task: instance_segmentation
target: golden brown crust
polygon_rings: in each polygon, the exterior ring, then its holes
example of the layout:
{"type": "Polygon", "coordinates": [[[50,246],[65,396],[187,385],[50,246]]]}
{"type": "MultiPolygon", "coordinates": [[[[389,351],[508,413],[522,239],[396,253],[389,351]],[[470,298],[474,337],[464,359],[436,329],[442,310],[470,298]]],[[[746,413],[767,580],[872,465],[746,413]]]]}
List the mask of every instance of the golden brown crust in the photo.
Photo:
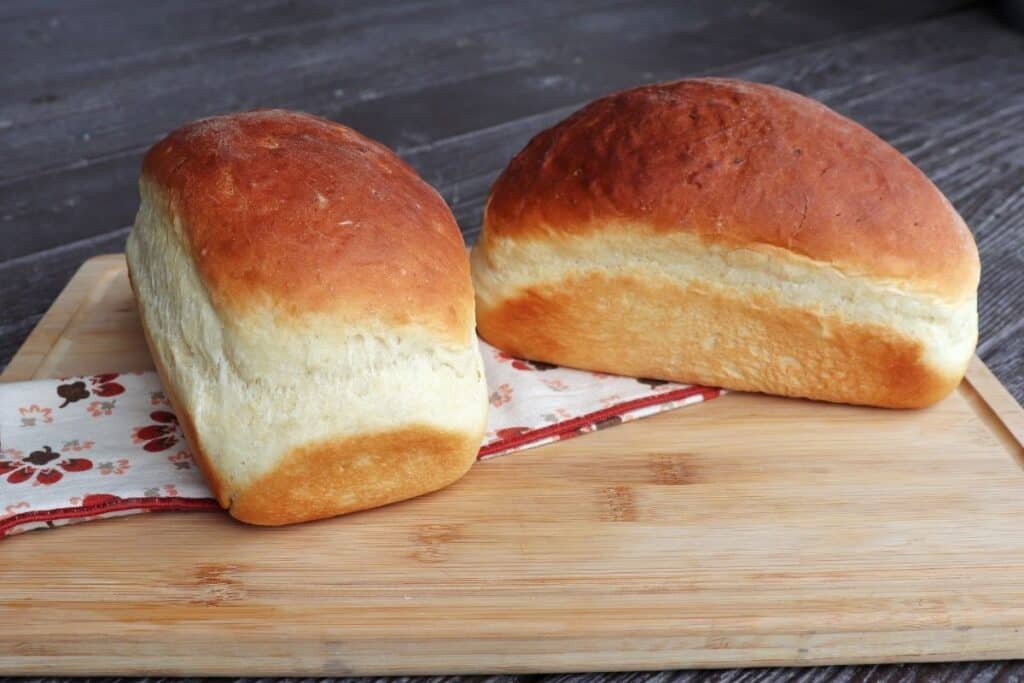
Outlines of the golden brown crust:
{"type": "Polygon", "coordinates": [[[899,408],[923,407],[941,399],[957,385],[963,373],[940,374],[923,362],[921,345],[882,326],[847,322],[798,309],[781,308],[767,296],[741,299],[723,292],[630,276],[611,278],[599,273],[526,289],[521,295],[492,308],[480,307],[479,334],[490,343],[516,356],[591,370],[829,401],[899,408]]]}
{"type": "Polygon", "coordinates": [[[599,99],[556,126],[537,135],[511,162],[493,187],[485,214],[481,247],[496,239],[526,240],[601,230],[604,223],[641,223],[661,231],[688,231],[712,242],[737,246],[760,244],[776,246],[834,266],[847,273],[896,280],[908,288],[957,301],[974,295],[980,271],[977,250],[969,230],[937,188],[905,157],[871,132],[808,98],[770,86],[718,79],[700,79],[641,87],[599,99]]]}
{"type": "Polygon", "coordinates": [[[463,476],[474,462],[479,443],[461,433],[449,432],[426,426],[411,426],[387,432],[363,435],[296,448],[283,458],[278,465],[243,490],[233,495],[229,511],[235,518],[248,523],[263,525],[279,525],[324,518],[379,506],[410,498],[442,488],[463,476]]]}
{"type": "Polygon", "coordinates": [[[156,144],[145,157],[142,176],[168,194],[193,256],[217,307],[244,310],[252,306],[269,306],[285,316],[322,312],[362,319],[373,317],[390,324],[420,324],[463,343],[473,314],[472,292],[463,240],[450,210],[438,194],[390,150],[341,125],[305,114],[270,109],[210,118],[181,127],[156,144]]]}

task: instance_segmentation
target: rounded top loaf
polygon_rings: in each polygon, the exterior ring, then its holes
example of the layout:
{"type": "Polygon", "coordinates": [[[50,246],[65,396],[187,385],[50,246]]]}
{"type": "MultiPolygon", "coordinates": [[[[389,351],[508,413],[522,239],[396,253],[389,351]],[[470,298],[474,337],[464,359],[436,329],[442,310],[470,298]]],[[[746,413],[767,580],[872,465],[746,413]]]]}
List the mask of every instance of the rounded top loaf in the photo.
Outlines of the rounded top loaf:
{"type": "Polygon", "coordinates": [[[417,325],[462,344],[472,332],[473,294],[463,240],[453,216],[441,197],[392,151],[346,127],[312,115],[276,110],[262,110],[202,119],[172,132],[149,151],[143,163],[142,192],[151,191],[169,206],[177,232],[194,260],[216,306],[239,312],[261,307],[285,318],[322,313],[341,320],[361,320],[372,317],[390,325],[417,325]]]}
{"type": "Polygon", "coordinates": [[[772,86],[721,79],[698,79],[641,87],[601,98],[534,138],[511,162],[493,187],[485,213],[482,242],[546,239],[602,232],[612,240],[615,231],[687,232],[727,248],[779,248],[794,258],[822,262],[847,275],[873,277],[903,289],[955,302],[975,296],[979,275],[978,251],[967,226],[938,189],[905,157],[870,131],[810,99],[772,86]]]}

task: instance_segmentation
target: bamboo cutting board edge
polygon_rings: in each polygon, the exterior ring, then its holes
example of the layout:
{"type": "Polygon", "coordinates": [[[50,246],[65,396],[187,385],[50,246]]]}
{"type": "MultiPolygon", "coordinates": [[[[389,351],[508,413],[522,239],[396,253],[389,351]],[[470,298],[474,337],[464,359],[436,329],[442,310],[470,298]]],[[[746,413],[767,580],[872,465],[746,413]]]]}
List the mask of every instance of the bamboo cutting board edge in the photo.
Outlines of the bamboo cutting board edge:
{"type": "MultiPolygon", "coordinates": [[[[848,568],[810,544],[800,547],[810,556],[796,564],[769,547],[739,558],[711,553],[732,585],[717,586],[717,572],[704,572],[691,589],[672,574],[644,576],[644,567],[626,563],[610,578],[604,566],[613,559],[590,551],[594,541],[631,550],[657,564],[677,522],[657,506],[660,494],[701,487],[700,470],[717,462],[699,454],[679,453],[659,440],[679,437],[673,425],[687,419],[689,430],[737,443],[765,432],[776,419],[790,427],[822,409],[807,402],[734,394],[712,402],[489,463],[474,470],[475,482],[457,484],[451,491],[349,518],[262,534],[282,552],[324,547],[345,533],[364,543],[378,542],[380,584],[369,574],[336,584],[309,573],[324,599],[294,604],[267,581],[297,562],[301,570],[318,570],[313,559],[262,556],[249,546],[256,531],[215,513],[161,514],[92,523],[55,532],[35,532],[3,542],[0,555],[28,565],[52,560],[34,571],[6,568],[20,580],[7,598],[0,594],[0,621],[20,626],[0,634],[0,671],[11,674],[319,675],[538,672],[1009,658],[1024,656],[1024,592],[1015,585],[1024,568],[1024,536],[992,522],[1012,548],[965,528],[991,520],[994,503],[970,491],[944,493],[965,517],[951,535],[987,554],[975,560],[926,536],[914,539],[924,549],[884,548],[892,535],[844,540],[880,565],[848,568]],[[491,530],[453,524],[419,523],[444,500],[479,505],[489,483],[498,486],[523,479],[507,496],[534,499],[491,530]],[[545,497],[545,476],[563,476],[599,495],[600,540],[592,539],[588,493],[570,504],[545,497]],[[495,586],[466,570],[480,559],[465,552],[489,544],[509,563],[509,585],[495,586]],[[599,461],[621,451],[621,471],[608,481],[565,458],[574,452],[599,461]],[[507,524],[566,536],[523,539],[521,565],[503,544],[515,535],[507,524]],[[136,570],[113,565],[97,547],[127,537],[136,541],[121,554],[136,570]],[[106,606],[90,592],[110,582],[103,569],[117,571],[119,595],[106,606]],[[203,548],[203,536],[222,539],[238,556],[229,562],[212,562],[213,545],[203,548]],[[60,633],[66,619],[98,628],[93,634],[60,633]],[[90,554],[86,576],[76,576],[75,544],[90,554]],[[409,556],[395,527],[414,529],[409,556]],[[703,616],[672,613],[668,606],[692,604],[703,616]],[[390,552],[396,546],[415,566],[397,567],[390,552]],[[653,464],[621,449],[651,449],[653,464]],[[562,552],[567,566],[537,567],[562,552]],[[162,556],[161,541],[179,548],[180,557],[162,556]],[[364,618],[350,610],[377,604],[364,618]],[[48,594],[63,577],[72,583],[56,587],[60,600],[48,594]],[[582,617],[577,625],[563,616],[574,610],[582,617]],[[777,612],[761,599],[778,596],[777,612]],[[551,505],[552,521],[544,522],[545,505],[551,505]],[[655,487],[640,487],[653,472],[655,487]],[[887,564],[886,552],[902,558],[887,564]]],[[[933,466],[970,475],[963,488],[1017,475],[1024,460],[1024,412],[977,357],[948,407],[919,414],[836,408],[834,452],[856,444],[861,432],[842,423],[875,419],[880,433],[907,439],[948,427],[951,439],[972,448],[982,474],[968,472],[957,458],[939,458],[933,466]],[[1017,462],[1000,466],[999,452],[1017,462]]],[[[90,259],[56,301],[2,375],[4,381],[42,377],[58,370],[78,327],[102,348],[108,331],[85,324],[124,268],[122,255],[90,259]]],[[[734,459],[715,477],[713,495],[726,496],[735,488],[756,495],[748,480],[779,469],[764,488],[794,485],[797,495],[810,495],[809,478],[822,477],[822,487],[856,491],[871,464],[901,468],[902,464],[866,456],[863,468],[850,471],[851,483],[829,481],[830,472],[804,473],[801,452],[792,456],[802,464],[789,471],[782,459],[734,459]]],[[[768,492],[764,501],[798,539],[817,518],[801,511],[802,502],[768,492]]],[[[917,506],[896,520],[859,505],[855,497],[834,502],[877,517],[876,524],[910,524],[937,513],[917,506]]],[[[746,529],[687,510],[698,523],[742,534],[746,529]]],[[[118,316],[128,317],[130,303],[120,291],[118,316]]],[[[677,573],[697,575],[683,557],[677,573]]],[[[931,486],[934,480],[915,475],[908,482],[931,486]]],[[[910,491],[907,498],[929,502],[921,492],[910,491]]],[[[932,465],[906,453],[915,467],[932,465]]],[[[1000,484],[992,495],[1016,491],[1000,484]]],[[[712,456],[730,450],[711,444],[712,456]]]]}

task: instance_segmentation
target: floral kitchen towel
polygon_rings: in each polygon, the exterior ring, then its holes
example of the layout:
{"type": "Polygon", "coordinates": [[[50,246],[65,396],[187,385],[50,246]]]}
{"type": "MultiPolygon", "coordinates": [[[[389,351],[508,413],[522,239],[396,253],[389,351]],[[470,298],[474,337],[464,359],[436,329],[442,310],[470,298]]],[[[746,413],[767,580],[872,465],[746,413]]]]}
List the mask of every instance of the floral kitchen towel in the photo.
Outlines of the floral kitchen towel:
{"type": "MultiPolygon", "coordinates": [[[[0,384],[0,538],[33,529],[147,511],[209,509],[217,508],[185,442],[172,409],[154,372],[139,372],[0,384]]],[[[513,358],[481,341],[490,401],[487,430],[479,456],[481,460],[575,436],[718,396],[718,389],[580,371],[513,358]]]]}

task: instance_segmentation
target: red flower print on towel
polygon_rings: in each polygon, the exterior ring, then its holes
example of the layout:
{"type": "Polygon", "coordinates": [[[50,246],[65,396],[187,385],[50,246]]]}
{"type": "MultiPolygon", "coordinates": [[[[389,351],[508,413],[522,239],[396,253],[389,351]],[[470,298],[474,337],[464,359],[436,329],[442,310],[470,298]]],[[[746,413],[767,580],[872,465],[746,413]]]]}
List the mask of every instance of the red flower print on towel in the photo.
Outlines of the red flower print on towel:
{"type": "Polygon", "coordinates": [[[557,423],[566,420],[572,419],[575,416],[564,408],[556,408],[554,412],[541,415],[541,416],[546,422],[553,423],[557,423]]]}
{"type": "Polygon", "coordinates": [[[149,417],[157,423],[141,427],[134,427],[132,436],[133,442],[137,444],[143,444],[142,448],[149,452],[159,452],[171,448],[181,440],[181,436],[176,415],[167,411],[153,411],[149,417]]]}
{"type": "Polygon", "coordinates": [[[62,384],[57,387],[57,395],[65,400],[58,408],[63,408],[72,403],[89,397],[90,393],[84,381],[76,381],[71,383],[62,384]]]}
{"type": "Polygon", "coordinates": [[[192,469],[194,461],[192,454],[188,450],[183,450],[167,457],[168,461],[174,464],[176,470],[185,470],[192,469]]]}
{"type": "Polygon", "coordinates": [[[21,511],[26,511],[30,508],[30,504],[26,501],[21,501],[17,503],[6,505],[3,511],[0,511],[0,519],[13,516],[21,511]]]}
{"type": "Polygon", "coordinates": [[[623,400],[617,393],[613,395],[600,399],[602,406],[606,407],[610,407],[623,400]]]}
{"type": "Polygon", "coordinates": [[[152,487],[144,490],[143,495],[148,498],[169,497],[175,497],[179,495],[175,485],[171,484],[165,484],[162,488],[158,487],[152,487]]]}
{"type": "Polygon", "coordinates": [[[33,451],[27,456],[13,449],[0,451],[6,458],[0,460],[0,476],[6,476],[6,481],[11,484],[18,484],[35,479],[34,485],[51,485],[62,479],[65,473],[87,471],[93,467],[92,461],[82,458],[62,458],[61,454],[52,450],[49,446],[44,446],[39,450],[33,451]]]}
{"type": "Polygon", "coordinates": [[[150,401],[152,406],[170,406],[170,403],[163,391],[150,392],[150,401]]]}
{"type": "Polygon", "coordinates": [[[119,395],[125,392],[125,388],[120,384],[113,381],[119,376],[115,373],[111,373],[93,376],[90,380],[93,394],[102,397],[109,397],[119,395]]]}
{"type": "Polygon", "coordinates": [[[119,375],[115,373],[109,373],[92,376],[88,378],[89,388],[83,380],[62,384],[57,387],[57,395],[65,401],[58,407],[63,408],[70,404],[94,395],[98,397],[109,397],[123,394],[125,389],[122,385],[114,381],[119,375]]]}
{"type": "Polygon", "coordinates": [[[52,413],[52,409],[42,407],[35,404],[18,408],[21,417],[22,427],[32,427],[40,423],[48,424],[53,422],[52,413]]]}
{"type": "Polygon", "coordinates": [[[111,400],[109,401],[96,401],[92,402],[87,406],[87,410],[92,417],[110,416],[116,404],[116,400],[111,400]]]}
{"type": "Polygon", "coordinates": [[[114,461],[102,462],[97,465],[97,469],[101,475],[108,475],[112,474],[117,475],[121,475],[131,467],[130,462],[127,458],[114,461]]]}
{"type": "Polygon", "coordinates": [[[495,391],[491,393],[489,400],[491,405],[495,407],[499,407],[510,402],[513,389],[507,384],[501,384],[495,391]]]}
{"type": "Polygon", "coordinates": [[[92,441],[81,441],[76,439],[65,442],[62,448],[62,451],[71,451],[78,452],[90,449],[96,444],[92,441]]]}

